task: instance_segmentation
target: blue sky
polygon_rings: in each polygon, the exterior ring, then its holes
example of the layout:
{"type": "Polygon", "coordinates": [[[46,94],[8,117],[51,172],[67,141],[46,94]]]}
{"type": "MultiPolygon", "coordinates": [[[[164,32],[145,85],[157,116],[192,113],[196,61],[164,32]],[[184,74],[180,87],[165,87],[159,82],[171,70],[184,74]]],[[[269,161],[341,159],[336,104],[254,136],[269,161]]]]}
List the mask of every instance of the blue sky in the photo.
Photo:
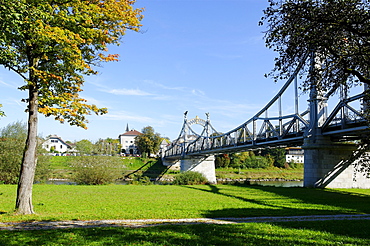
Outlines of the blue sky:
{"type": "MultiPolygon", "coordinates": [[[[274,52],[265,47],[262,33],[266,27],[257,25],[263,14],[263,10],[268,6],[267,0],[137,0],[136,7],[145,7],[142,32],[138,33],[129,31],[119,47],[110,47],[110,52],[120,54],[120,62],[103,63],[98,75],[87,77],[81,96],[100,107],[108,107],[109,113],[103,116],[90,116],[87,130],[65,124],[61,124],[52,118],[39,117],[39,133],[44,137],[50,134],[57,134],[65,140],[76,141],[83,139],[95,141],[101,138],[117,138],[119,134],[124,133],[127,123],[131,129],[141,131],[144,126],[151,126],[164,137],[176,138],[181,130],[184,112],[189,111],[188,118],[200,117],[205,119],[205,113],[210,113],[212,124],[220,132],[231,130],[250,118],[269,101],[282,86],[283,82],[275,84],[272,79],[265,79],[264,74],[270,72],[273,67],[274,52]]],[[[0,101],[7,116],[0,119],[0,128],[18,120],[26,123],[27,115],[24,111],[26,105],[20,101],[27,94],[16,89],[24,83],[18,76],[11,72],[0,68],[0,101]]]]}

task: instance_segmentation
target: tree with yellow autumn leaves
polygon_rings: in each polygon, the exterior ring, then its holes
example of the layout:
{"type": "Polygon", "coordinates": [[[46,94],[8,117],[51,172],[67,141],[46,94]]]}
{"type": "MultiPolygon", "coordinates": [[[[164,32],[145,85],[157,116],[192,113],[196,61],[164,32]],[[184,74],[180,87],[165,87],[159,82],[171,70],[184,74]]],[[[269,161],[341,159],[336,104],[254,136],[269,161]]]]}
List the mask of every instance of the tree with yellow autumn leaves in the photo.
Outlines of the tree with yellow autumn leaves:
{"type": "Polygon", "coordinates": [[[87,122],[86,115],[93,113],[99,115],[107,113],[107,109],[88,104],[86,100],[79,96],[84,82],[84,76],[97,74],[96,67],[100,62],[118,61],[118,55],[108,53],[107,45],[120,45],[120,40],[127,30],[139,31],[143,9],[134,9],[135,0],[3,0],[0,6],[0,64],[16,73],[24,80],[24,84],[19,89],[28,91],[28,97],[22,100],[27,103],[28,123],[28,132],[19,181],[16,202],[16,212],[20,214],[29,214],[34,213],[32,203],[32,187],[36,164],[37,131],[38,113],[53,117],[59,121],[85,128],[87,122]]]}

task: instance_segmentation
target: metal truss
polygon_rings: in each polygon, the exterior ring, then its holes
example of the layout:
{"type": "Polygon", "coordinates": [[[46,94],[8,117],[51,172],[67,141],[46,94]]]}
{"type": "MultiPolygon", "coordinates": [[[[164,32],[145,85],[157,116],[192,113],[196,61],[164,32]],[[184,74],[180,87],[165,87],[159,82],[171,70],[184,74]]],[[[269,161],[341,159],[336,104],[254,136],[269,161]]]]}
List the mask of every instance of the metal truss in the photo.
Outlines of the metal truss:
{"type": "MultiPolygon", "coordinates": [[[[298,97],[298,87],[297,78],[300,71],[305,64],[309,55],[307,54],[298,65],[295,71],[281,89],[269,103],[250,119],[241,125],[226,133],[222,134],[218,133],[210,123],[209,114],[207,114],[207,121],[197,117],[187,121],[187,111],[185,114],[183,126],[179,136],[166,150],[164,156],[166,158],[179,158],[186,155],[208,155],[243,151],[251,149],[271,147],[301,146],[305,137],[315,134],[327,135],[337,139],[346,140],[351,140],[368,129],[364,115],[367,107],[366,105],[370,105],[365,99],[365,93],[350,97],[347,96],[344,88],[339,86],[323,96],[317,91],[315,85],[311,89],[308,108],[302,112],[299,112],[298,97]],[[282,110],[281,99],[289,86],[293,86],[295,95],[294,100],[291,105],[294,105],[294,113],[283,115],[282,110]],[[331,114],[327,117],[327,99],[339,89],[342,96],[336,107],[332,110],[331,114]],[[203,126],[203,130],[201,134],[197,134],[190,126],[196,124],[203,126]],[[269,109],[278,106],[278,116],[270,117],[268,115],[269,109]],[[363,105],[360,109],[358,105],[363,105]]],[[[311,62],[315,59],[311,56],[311,62]]]]}

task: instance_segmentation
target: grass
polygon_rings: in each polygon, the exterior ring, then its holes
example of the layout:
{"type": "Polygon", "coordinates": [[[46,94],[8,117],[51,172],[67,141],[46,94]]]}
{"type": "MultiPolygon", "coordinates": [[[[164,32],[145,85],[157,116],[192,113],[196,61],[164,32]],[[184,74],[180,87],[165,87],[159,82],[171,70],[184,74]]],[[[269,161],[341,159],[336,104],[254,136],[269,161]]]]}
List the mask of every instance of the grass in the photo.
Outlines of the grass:
{"type": "MultiPolygon", "coordinates": [[[[370,213],[370,190],[354,189],[319,189],[221,185],[168,186],[162,185],[138,186],[126,185],[88,186],[58,185],[34,185],[34,204],[37,214],[26,216],[12,214],[16,190],[16,185],[0,185],[0,221],[26,221],[124,219],[157,218],[181,218],[273,216],[297,215],[342,214],[359,214],[370,213]]],[[[200,224],[180,225],[166,225],[144,228],[120,228],[116,227],[26,231],[0,231],[0,245],[344,245],[370,245],[370,220],[354,220],[352,221],[327,221],[229,224],[225,225],[200,224]]]]}
{"type": "Polygon", "coordinates": [[[44,231],[0,231],[0,245],[76,245],[78,246],[85,245],[187,245],[191,246],[198,245],[314,245],[369,245],[370,221],[324,221],[322,222],[296,222],[267,224],[257,223],[225,225],[208,225],[206,224],[198,225],[159,226],[146,228],[105,228],[83,229],[50,230],[44,231]]]}
{"type": "Polygon", "coordinates": [[[283,169],[275,167],[272,167],[264,169],[240,169],[242,170],[230,168],[216,169],[216,174],[217,178],[230,179],[267,179],[272,180],[276,179],[291,180],[303,180],[303,168],[291,169],[283,169]]]}
{"type": "Polygon", "coordinates": [[[34,185],[33,192],[33,203],[37,214],[26,216],[17,216],[12,214],[15,199],[16,185],[0,185],[0,221],[53,220],[143,219],[154,218],[158,219],[187,218],[206,218],[264,216],[304,215],[337,214],[355,214],[370,213],[370,190],[345,190],[293,188],[251,186],[213,185],[176,186],[170,185],[154,185],[144,186],[122,185],[93,186],[53,185],[34,185]]]}
{"type": "MultiPolygon", "coordinates": [[[[50,160],[51,178],[56,179],[71,179],[73,172],[71,165],[71,161],[77,157],[73,156],[52,156],[50,160]]],[[[122,158],[122,157],[115,156],[109,158],[119,158],[122,162],[124,172],[122,173],[122,177],[139,170],[140,174],[141,173],[146,170],[150,167],[152,162],[154,162],[154,159],[149,159],[133,157],[126,157],[122,158]]]]}

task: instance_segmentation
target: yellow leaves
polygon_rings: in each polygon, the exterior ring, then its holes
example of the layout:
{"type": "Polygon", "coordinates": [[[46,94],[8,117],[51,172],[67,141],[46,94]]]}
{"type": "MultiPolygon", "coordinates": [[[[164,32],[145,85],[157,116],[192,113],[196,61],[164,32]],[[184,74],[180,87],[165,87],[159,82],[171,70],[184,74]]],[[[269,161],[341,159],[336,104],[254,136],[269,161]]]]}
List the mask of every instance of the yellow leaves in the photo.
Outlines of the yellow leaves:
{"type": "Polygon", "coordinates": [[[16,28],[20,30],[13,43],[22,44],[21,48],[12,46],[15,54],[22,58],[32,56],[31,59],[20,59],[14,62],[21,63],[22,74],[30,74],[29,79],[23,89],[27,89],[33,86],[39,89],[39,112],[47,116],[53,116],[56,120],[85,128],[87,122],[86,115],[93,114],[101,115],[107,113],[107,108],[99,108],[95,105],[91,105],[84,99],[79,96],[84,80],[83,76],[98,73],[93,69],[101,62],[118,61],[119,54],[108,54],[108,46],[112,44],[118,45],[122,36],[129,30],[138,31],[141,26],[142,15],[143,9],[137,9],[133,7],[135,1],[129,0],[101,0],[73,1],[26,1],[27,9],[22,16],[22,23],[16,28]]]}
{"type": "Polygon", "coordinates": [[[104,56],[104,55],[100,53],[99,56],[102,61],[107,61],[105,62],[114,61],[118,61],[118,59],[119,55],[117,54],[109,54],[106,56],[104,56]]]}

